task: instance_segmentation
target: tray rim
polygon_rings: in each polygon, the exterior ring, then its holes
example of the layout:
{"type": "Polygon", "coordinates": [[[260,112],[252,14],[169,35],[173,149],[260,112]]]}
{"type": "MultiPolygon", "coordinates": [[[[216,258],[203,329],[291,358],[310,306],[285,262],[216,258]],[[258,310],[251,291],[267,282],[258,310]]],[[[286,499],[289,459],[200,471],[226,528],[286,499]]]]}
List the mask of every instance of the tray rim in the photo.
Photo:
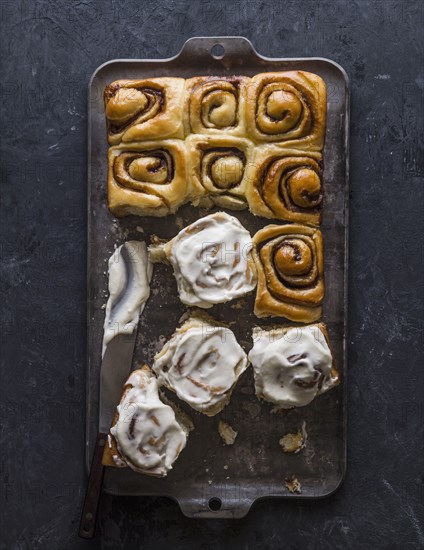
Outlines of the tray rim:
{"type": "MultiPolygon", "coordinates": [[[[344,196],[344,250],[343,299],[344,303],[342,345],[343,361],[343,382],[342,387],[343,409],[342,421],[343,431],[343,441],[342,470],[335,487],[325,493],[321,493],[313,496],[298,494],[260,496],[252,500],[244,515],[258,502],[265,499],[287,499],[320,500],[329,497],[339,490],[345,479],[347,466],[347,395],[348,373],[347,350],[348,318],[348,301],[349,231],[349,190],[350,132],[350,82],[348,74],[340,64],[330,59],[323,57],[270,57],[260,54],[249,39],[243,36],[230,35],[226,36],[195,36],[186,40],[178,52],[173,56],[166,58],[117,58],[109,60],[99,65],[93,72],[89,80],[87,91],[87,146],[88,150],[87,163],[87,260],[86,270],[87,290],[87,315],[86,387],[85,454],[86,472],[89,472],[91,461],[89,434],[89,418],[87,410],[90,382],[89,378],[90,372],[90,307],[91,294],[89,281],[90,271],[91,244],[90,237],[91,219],[90,215],[92,178],[91,171],[92,147],[91,92],[96,78],[100,76],[102,71],[111,66],[123,63],[133,65],[155,63],[167,63],[177,60],[186,49],[197,42],[205,43],[210,42],[212,46],[226,40],[244,42],[251,50],[250,54],[261,60],[280,63],[287,62],[316,62],[331,66],[340,73],[344,84],[345,101],[343,126],[345,135],[344,149],[345,153],[344,180],[343,190],[344,196]]],[[[218,511],[208,514],[190,515],[187,517],[233,517],[220,515],[218,511]]],[[[178,500],[175,496],[164,493],[160,496],[171,499],[178,504],[184,515],[186,515],[178,500]]],[[[105,490],[109,494],[119,495],[121,493],[105,490]]],[[[130,495],[124,495],[138,497],[143,495],[130,495]]]]}
{"type": "MultiPolygon", "coordinates": [[[[161,62],[166,63],[176,60],[186,49],[189,46],[196,41],[210,40],[218,44],[220,40],[236,40],[245,42],[251,49],[253,54],[265,61],[277,62],[290,61],[306,61],[310,62],[319,61],[333,66],[341,73],[345,82],[346,90],[348,95],[347,99],[349,100],[350,85],[349,76],[343,67],[338,63],[328,58],[318,56],[306,57],[280,57],[270,57],[260,54],[249,39],[243,36],[230,35],[216,37],[214,36],[195,36],[186,40],[176,55],[166,58],[115,58],[107,61],[98,66],[91,75],[88,86],[88,90],[90,91],[93,81],[104,68],[117,63],[154,63],[161,62]]],[[[346,102],[349,108],[349,101],[346,102]]],[[[349,128],[349,123],[346,127],[349,128]]]]}

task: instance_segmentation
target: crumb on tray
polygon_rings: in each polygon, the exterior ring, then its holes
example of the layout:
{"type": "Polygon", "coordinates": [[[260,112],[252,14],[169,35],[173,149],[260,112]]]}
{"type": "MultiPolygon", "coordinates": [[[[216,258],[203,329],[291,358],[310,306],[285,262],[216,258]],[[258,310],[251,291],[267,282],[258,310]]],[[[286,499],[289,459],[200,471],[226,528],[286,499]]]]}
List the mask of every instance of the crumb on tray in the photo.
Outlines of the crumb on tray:
{"type": "Polygon", "coordinates": [[[237,436],[238,432],[237,432],[227,423],[221,420],[219,421],[218,430],[219,434],[225,445],[233,445],[237,436]]]}
{"type": "Polygon", "coordinates": [[[285,478],[285,485],[290,493],[301,493],[301,484],[295,475],[293,473],[293,475],[287,478],[285,478]]]}
{"type": "Polygon", "coordinates": [[[231,309],[238,310],[242,309],[246,304],[246,301],[241,299],[235,302],[234,302],[230,305],[231,309]]]}
{"type": "Polygon", "coordinates": [[[157,246],[163,244],[167,243],[167,239],[161,238],[154,234],[152,234],[150,240],[152,245],[157,246]]]}
{"type": "Polygon", "coordinates": [[[285,453],[292,453],[296,454],[306,446],[307,437],[306,428],[306,424],[307,423],[303,422],[302,427],[295,433],[288,433],[279,440],[279,444],[282,448],[285,453]]]}

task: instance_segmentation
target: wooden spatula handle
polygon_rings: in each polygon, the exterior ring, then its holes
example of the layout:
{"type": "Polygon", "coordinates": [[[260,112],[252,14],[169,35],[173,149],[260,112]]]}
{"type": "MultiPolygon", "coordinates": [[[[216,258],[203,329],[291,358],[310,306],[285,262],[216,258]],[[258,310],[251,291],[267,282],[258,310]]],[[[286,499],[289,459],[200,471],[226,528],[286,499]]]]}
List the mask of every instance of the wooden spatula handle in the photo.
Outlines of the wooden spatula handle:
{"type": "Polygon", "coordinates": [[[79,536],[83,538],[90,539],[94,537],[97,519],[98,510],[102,486],[104,471],[104,467],[102,463],[102,459],[105,443],[106,445],[107,435],[103,433],[99,433],[96,442],[88,480],[82,514],[80,522],[79,532],[79,536]]]}

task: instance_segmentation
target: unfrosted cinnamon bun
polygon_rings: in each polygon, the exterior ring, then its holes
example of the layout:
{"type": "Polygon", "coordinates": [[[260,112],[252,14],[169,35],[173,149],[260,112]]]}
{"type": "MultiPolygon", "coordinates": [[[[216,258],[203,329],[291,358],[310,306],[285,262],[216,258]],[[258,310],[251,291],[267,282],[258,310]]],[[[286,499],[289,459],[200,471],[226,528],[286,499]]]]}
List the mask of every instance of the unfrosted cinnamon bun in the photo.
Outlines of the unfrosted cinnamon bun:
{"type": "Polygon", "coordinates": [[[319,225],[321,220],[323,192],[322,179],[322,158],[320,154],[311,152],[306,155],[294,150],[286,150],[272,144],[255,147],[252,161],[247,168],[246,181],[246,196],[250,210],[253,214],[264,217],[314,225],[319,225]]]}
{"type": "Polygon", "coordinates": [[[336,386],[339,382],[339,375],[332,355],[327,328],[324,323],[299,327],[278,327],[270,329],[254,328],[252,336],[254,344],[249,354],[249,359],[254,367],[255,386],[256,394],[259,398],[274,404],[276,409],[287,409],[306,406],[317,396],[336,386]]]}
{"type": "Polygon", "coordinates": [[[111,212],[118,217],[132,214],[139,215],[164,216],[174,212],[187,200],[188,188],[186,176],[186,152],[183,141],[178,140],[164,140],[129,144],[111,147],[108,154],[108,201],[111,212]]]}
{"type": "Polygon", "coordinates": [[[278,142],[281,147],[290,147],[307,151],[321,151],[324,144],[326,116],[326,87],[324,81],[317,75],[302,71],[289,71],[287,72],[261,73],[253,77],[248,86],[247,98],[245,104],[246,135],[257,142],[278,142]]]}
{"type": "Polygon", "coordinates": [[[246,208],[245,190],[246,184],[246,169],[250,161],[251,152],[253,148],[251,143],[245,139],[226,136],[189,136],[186,140],[191,187],[192,203],[208,208],[215,205],[234,210],[240,210],[246,208]]]}
{"type": "Polygon", "coordinates": [[[184,79],[163,77],[143,80],[119,80],[108,85],[104,92],[104,98],[107,124],[108,140],[111,145],[127,142],[146,140],[170,138],[184,138],[183,117],[184,89],[184,79]]]}
{"type": "Polygon", "coordinates": [[[172,265],[181,301],[186,305],[204,308],[210,308],[213,304],[223,303],[242,296],[253,290],[256,285],[256,271],[252,255],[252,240],[248,232],[235,217],[229,215],[224,212],[219,212],[197,220],[179,232],[177,236],[167,243],[149,247],[149,255],[152,262],[167,261],[172,265]]]}
{"type": "Polygon", "coordinates": [[[250,79],[242,76],[221,77],[213,76],[206,76],[202,77],[194,77],[186,80],[185,103],[185,133],[212,135],[224,134],[228,136],[244,136],[244,106],[246,95],[246,86],[250,79]]]}
{"type": "Polygon", "coordinates": [[[192,315],[182,326],[178,328],[162,349],[155,357],[153,367],[160,383],[176,393],[178,397],[187,403],[194,409],[207,415],[212,416],[220,412],[228,402],[234,387],[241,374],[246,370],[248,363],[245,352],[237,342],[233,332],[207,316],[192,315]]]}
{"type": "Polygon", "coordinates": [[[301,224],[288,224],[286,225],[269,225],[259,231],[254,235],[253,240],[255,246],[254,256],[258,274],[258,283],[255,304],[255,314],[259,317],[275,317],[280,316],[295,321],[307,323],[316,321],[321,317],[322,309],[321,305],[324,297],[324,279],[322,233],[318,230],[301,224]]]}
{"type": "Polygon", "coordinates": [[[164,477],[172,467],[185,445],[189,431],[192,427],[189,418],[177,411],[177,416],[172,407],[161,400],[159,396],[157,379],[145,365],[143,368],[132,372],[124,387],[122,396],[113,421],[103,459],[104,465],[123,467],[128,466],[137,472],[156,477],[164,477]]]}

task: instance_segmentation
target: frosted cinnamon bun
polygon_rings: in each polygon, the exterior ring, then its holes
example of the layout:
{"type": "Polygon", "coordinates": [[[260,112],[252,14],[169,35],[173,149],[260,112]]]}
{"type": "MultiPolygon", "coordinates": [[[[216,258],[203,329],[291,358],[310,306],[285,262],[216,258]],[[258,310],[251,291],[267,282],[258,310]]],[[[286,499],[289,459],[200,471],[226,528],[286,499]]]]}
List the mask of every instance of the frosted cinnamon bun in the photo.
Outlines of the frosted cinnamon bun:
{"type": "Polygon", "coordinates": [[[324,280],[322,235],[319,230],[301,224],[289,224],[285,225],[269,225],[259,231],[254,235],[253,240],[255,246],[254,257],[258,275],[258,282],[254,313],[259,317],[284,317],[293,321],[308,323],[316,321],[321,317],[322,311],[321,305],[324,298],[324,280]]]}
{"type": "Polygon", "coordinates": [[[190,180],[192,188],[191,192],[193,204],[208,208],[216,206],[233,210],[240,210],[247,207],[245,195],[246,179],[246,170],[250,162],[251,153],[253,148],[249,140],[227,136],[189,136],[186,140],[190,180]]]}
{"type": "Polygon", "coordinates": [[[109,144],[113,145],[125,142],[170,138],[184,138],[183,117],[184,89],[184,78],[168,78],[167,77],[139,80],[120,80],[112,83],[105,88],[104,95],[108,137],[109,144]]]}
{"type": "Polygon", "coordinates": [[[311,152],[306,155],[294,150],[286,150],[272,144],[255,147],[252,161],[247,168],[246,181],[246,196],[250,211],[255,215],[270,218],[302,223],[315,226],[320,224],[321,218],[323,193],[322,182],[322,158],[320,154],[311,152]]]}
{"type": "Polygon", "coordinates": [[[186,80],[185,98],[185,131],[187,136],[188,133],[210,135],[224,134],[228,136],[244,136],[244,105],[246,97],[246,86],[250,79],[242,76],[219,77],[215,76],[206,76],[202,77],[194,77],[186,80]]]}
{"type": "Polygon", "coordinates": [[[159,396],[157,380],[148,367],[144,367],[132,372],[124,386],[123,393],[114,418],[103,457],[103,465],[123,467],[128,466],[137,472],[156,477],[165,477],[186,444],[188,434],[192,427],[189,419],[177,410],[177,414],[170,405],[164,403],[159,396]]]}
{"type": "Polygon", "coordinates": [[[271,329],[255,328],[252,335],[254,344],[249,354],[249,359],[253,365],[255,382],[255,389],[257,397],[275,405],[275,409],[287,409],[306,406],[317,396],[331,389],[339,383],[339,375],[331,351],[327,329],[324,323],[299,327],[280,327],[271,329]]]}
{"type": "Polygon", "coordinates": [[[256,285],[256,271],[252,255],[252,240],[248,232],[235,217],[229,215],[224,212],[219,212],[197,220],[182,230],[169,242],[149,247],[149,256],[153,263],[163,261],[169,262],[173,268],[181,301],[188,306],[197,306],[203,308],[210,308],[213,304],[223,303],[245,295],[254,289],[256,285]]]}
{"type": "Polygon", "coordinates": [[[177,140],[165,140],[122,145],[110,148],[108,155],[108,200],[109,208],[113,214],[119,217],[129,215],[164,216],[173,213],[184,203],[188,200],[188,189],[186,175],[186,152],[183,141],[177,140]]]}
{"type": "Polygon", "coordinates": [[[298,71],[261,73],[253,77],[248,85],[247,98],[245,104],[246,136],[257,142],[279,142],[279,146],[300,149],[304,151],[321,151],[324,145],[326,116],[326,87],[324,81],[317,75],[308,72],[298,71]]]}
{"type": "Polygon", "coordinates": [[[178,328],[162,349],[155,357],[153,367],[160,383],[172,391],[195,410],[210,416],[217,414],[228,403],[235,384],[248,365],[246,354],[237,341],[232,331],[216,322],[207,316],[192,315],[182,326],[178,328]]]}

